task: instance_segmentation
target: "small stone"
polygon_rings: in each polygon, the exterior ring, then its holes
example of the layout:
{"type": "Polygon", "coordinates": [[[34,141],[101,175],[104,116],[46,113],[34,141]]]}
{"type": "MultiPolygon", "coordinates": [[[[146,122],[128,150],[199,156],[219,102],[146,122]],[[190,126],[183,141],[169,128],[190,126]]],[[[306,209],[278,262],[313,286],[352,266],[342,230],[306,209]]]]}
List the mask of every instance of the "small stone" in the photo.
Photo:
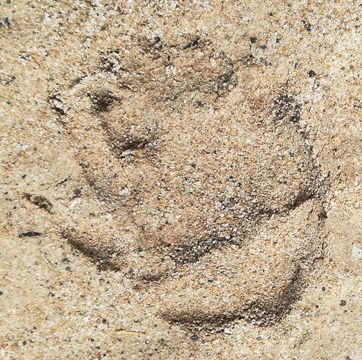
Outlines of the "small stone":
{"type": "Polygon", "coordinates": [[[357,246],[353,245],[352,248],[352,258],[358,259],[362,258],[362,249],[358,248],[357,246]]]}
{"type": "Polygon", "coordinates": [[[311,77],[315,77],[316,76],[316,72],[312,70],[311,70],[308,72],[308,76],[311,77]]]}
{"type": "Polygon", "coordinates": [[[25,200],[26,199],[34,205],[40,208],[45,210],[50,213],[52,213],[52,211],[51,211],[53,206],[51,202],[43,196],[39,195],[35,195],[26,193],[24,195],[25,200]]]}
{"type": "Polygon", "coordinates": [[[9,17],[6,17],[0,21],[0,28],[10,28],[11,24],[9,17]]]}
{"type": "Polygon", "coordinates": [[[224,331],[224,333],[229,335],[232,334],[232,329],[228,328],[225,328],[224,331]]]}
{"type": "Polygon", "coordinates": [[[76,188],[76,190],[75,188],[73,192],[74,196],[76,196],[77,197],[81,195],[82,191],[80,188],[76,188]]]}
{"type": "Polygon", "coordinates": [[[24,232],[19,234],[18,237],[22,238],[25,237],[33,237],[40,236],[41,234],[40,232],[34,231],[27,231],[29,232],[24,232]]]}
{"type": "Polygon", "coordinates": [[[194,334],[189,338],[193,341],[197,341],[199,339],[198,335],[194,334]]]}
{"type": "Polygon", "coordinates": [[[346,306],[346,301],[345,300],[341,300],[340,302],[340,306],[346,306]]]}
{"type": "Polygon", "coordinates": [[[312,27],[309,21],[303,19],[302,22],[305,29],[309,32],[311,32],[312,28],[312,27]]]}

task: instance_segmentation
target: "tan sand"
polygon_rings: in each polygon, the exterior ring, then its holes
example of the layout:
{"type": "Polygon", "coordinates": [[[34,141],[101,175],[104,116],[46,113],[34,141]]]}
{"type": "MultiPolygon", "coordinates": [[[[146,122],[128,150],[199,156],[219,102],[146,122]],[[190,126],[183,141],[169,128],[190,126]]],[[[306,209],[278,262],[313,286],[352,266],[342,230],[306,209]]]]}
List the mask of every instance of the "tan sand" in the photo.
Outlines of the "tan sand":
{"type": "Polygon", "coordinates": [[[362,143],[361,62],[361,5],[350,2],[173,1],[158,2],[136,1],[45,1],[10,1],[0,5],[2,166],[0,256],[0,358],[9,359],[261,359],[362,359],[361,312],[362,211],[361,194],[362,143]]]}

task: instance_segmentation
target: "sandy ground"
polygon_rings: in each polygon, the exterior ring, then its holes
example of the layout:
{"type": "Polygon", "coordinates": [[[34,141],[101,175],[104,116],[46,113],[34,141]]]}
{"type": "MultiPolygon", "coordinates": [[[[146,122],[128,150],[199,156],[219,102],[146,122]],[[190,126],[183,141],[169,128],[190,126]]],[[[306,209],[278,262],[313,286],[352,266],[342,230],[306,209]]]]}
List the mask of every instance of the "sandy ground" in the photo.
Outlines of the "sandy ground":
{"type": "Polygon", "coordinates": [[[314,2],[310,1],[156,1],[0,1],[1,164],[0,297],[0,359],[353,359],[362,359],[361,284],[362,240],[362,166],[361,3],[357,1],[314,2]]]}

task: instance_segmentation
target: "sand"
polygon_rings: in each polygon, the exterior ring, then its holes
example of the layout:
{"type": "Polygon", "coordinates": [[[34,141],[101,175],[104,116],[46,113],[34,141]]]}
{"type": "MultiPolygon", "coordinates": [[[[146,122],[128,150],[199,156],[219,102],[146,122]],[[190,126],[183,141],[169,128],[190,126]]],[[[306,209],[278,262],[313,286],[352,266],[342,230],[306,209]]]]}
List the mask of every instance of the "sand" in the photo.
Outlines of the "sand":
{"type": "Polygon", "coordinates": [[[124,2],[82,1],[8,1],[0,5],[1,59],[1,166],[0,295],[0,357],[6,359],[240,359],[358,359],[362,357],[361,319],[362,205],[361,201],[362,133],[360,4],[353,2],[268,2],[130,1],[124,2]]]}

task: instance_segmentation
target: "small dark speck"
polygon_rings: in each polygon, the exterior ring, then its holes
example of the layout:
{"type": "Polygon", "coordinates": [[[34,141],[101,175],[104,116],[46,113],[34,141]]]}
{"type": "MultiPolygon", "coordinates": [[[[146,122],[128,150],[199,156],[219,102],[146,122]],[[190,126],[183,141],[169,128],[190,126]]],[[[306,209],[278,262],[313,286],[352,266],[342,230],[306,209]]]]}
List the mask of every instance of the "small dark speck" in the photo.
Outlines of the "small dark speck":
{"type": "Polygon", "coordinates": [[[345,300],[341,300],[340,302],[340,306],[346,306],[346,304],[347,304],[345,300]]]}
{"type": "Polygon", "coordinates": [[[4,292],[0,291],[0,296],[4,294],[2,293],[4,292]]]}
{"type": "Polygon", "coordinates": [[[44,196],[38,195],[34,195],[26,193],[24,195],[25,199],[26,199],[34,205],[40,208],[45,210],[50,213],[52,213],[51,211],[53,206],[50,201],[45,198],[44,196]]]}
{"type": "Polygon", "coordinates": [[[79,197],[81,195],[82,191],[80,188],[75,188],[77,189],[74,189],[73,193],[75,197],[79,197]]]}
{"type": "Polygon", "coordinates": [[[327,290],[326,289],[323,285],[322,290],[323,291],[327,290]]]}
{"type": "Polygon", "coordinates": [[[255,37],[250,37],[250,42],[253,44],[255,44],[257,40],[257,38],[255,37]]]}
{"type": "Polygon", "coordinates": [[[315,77],[316,76],[316,72],[312,70],[311,70],[308,72],[308,76],[311,77],[315,77]]]}
{"type": "Polygon", "coordinates": [[[353,360],[348,356],[347,357],[346,355],[345,360],[353,360]]]}
{"type": "Polygon", "coordinates": [[[27,343],[27,341],[24,341],[21,343],[25,346],[27,343]]]}
{"type": "Polygon", "coordinates": [[[40,232],[34,231],[27,231],[29,232],[24,232],[19,234],[18,237],[22,238],[25,237],[33,237],[40,236],[41,234],[40,232]]]}
{"type": "Polygon", "coordinates": [[[303,25],[305,29],[309,32],[312,30],[312,27],[309,21],[305,20],[302,20],[303,25]]]}
{"type": "Polygon", "coordinates": [[[320,220],[325,219],[328,217],[327,212],[324,210],[322,210],[318,215],[318,217],[320,220]]]}
{"type": "Polygon", "coordinates": [[[199,339],[198,335],[194,334],[189,338],[193,341],[197,341],[199,339]]]}
{"type": "Polygon", "coordinates": [[[102,323],[105,324],[107,323],[107,319],[102,319],[102,323]]]}
{"type": "Polygon", "coordinates": [[[7,17],[4,18],[4,19],[0,21],[0,28],[4,27],[5,28],[10,28],[11,22],[10,24],[10,19],[7,17]]]}

